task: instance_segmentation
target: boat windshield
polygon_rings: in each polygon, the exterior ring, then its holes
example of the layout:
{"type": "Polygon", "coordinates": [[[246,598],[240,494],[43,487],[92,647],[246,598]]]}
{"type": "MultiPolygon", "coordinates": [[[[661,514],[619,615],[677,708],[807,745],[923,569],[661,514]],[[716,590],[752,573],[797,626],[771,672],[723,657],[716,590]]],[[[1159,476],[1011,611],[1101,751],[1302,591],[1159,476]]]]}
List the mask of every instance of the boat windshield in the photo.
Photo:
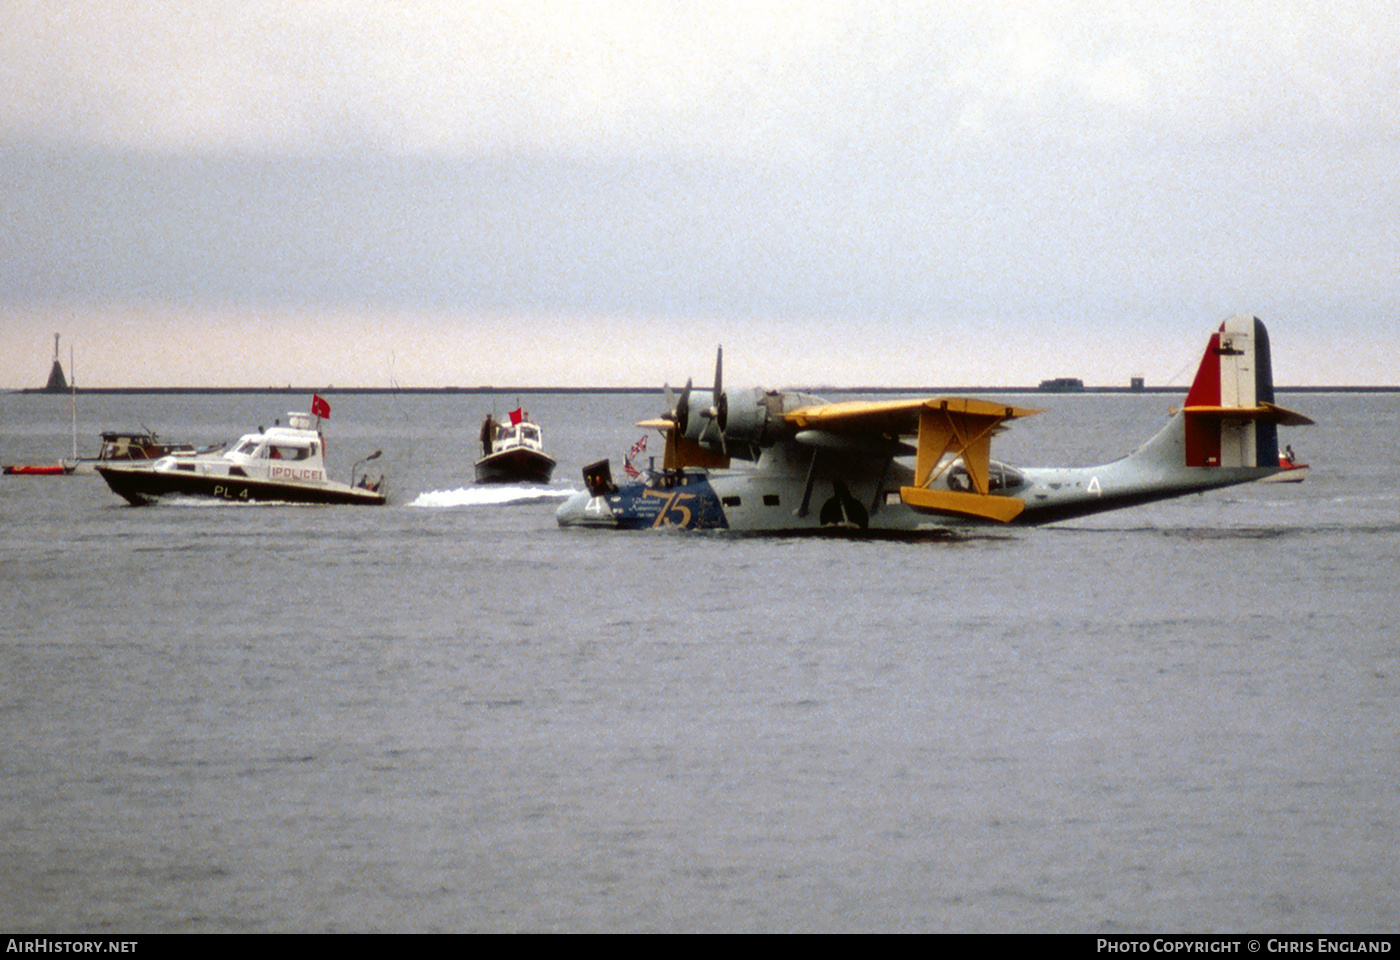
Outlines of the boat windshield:
{"type": "Polygon", "coordinates": [[[279,438],[271,441],[260,435],[249,435],[241,439],[231,451],[235,454],[252,459],[272,459],[297,461],[306,460],[317,455],[318,447],[317,441],[290,441],[279,438]]]}
{"type": "Polygon", "coordinates": [[[260,455],[269,459],[292,460],[306,460],[312,453],[310,447],[281,443],[268,444],[260,455]]]}

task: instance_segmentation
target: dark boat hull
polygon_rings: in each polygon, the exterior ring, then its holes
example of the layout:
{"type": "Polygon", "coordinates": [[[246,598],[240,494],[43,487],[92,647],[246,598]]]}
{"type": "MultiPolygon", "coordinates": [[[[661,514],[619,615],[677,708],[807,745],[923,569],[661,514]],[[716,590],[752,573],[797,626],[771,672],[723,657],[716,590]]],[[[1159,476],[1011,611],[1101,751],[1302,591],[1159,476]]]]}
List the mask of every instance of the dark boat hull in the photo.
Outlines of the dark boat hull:
{"type": "Polygon", "coordinates": [[[213,476],[115,468],[98,465],[97,470],[113,491],[134,505],[146,505],[168,496],[184,496],[209,498],[230,502],[282,502],[316,504],[345,504],[380,505],[386,502],[384,495],[376,491],[339,484],[322,486],[278,483],[246,478],[213,476]]]}
{"type": "Polygon", "coordinates": [[[476,479],[478,483],[511,483],[518,482],[549,483],[556,461],[541,453],[526,449],[513,449],[492,454],[477,461],[475,465],[476,479]]]}

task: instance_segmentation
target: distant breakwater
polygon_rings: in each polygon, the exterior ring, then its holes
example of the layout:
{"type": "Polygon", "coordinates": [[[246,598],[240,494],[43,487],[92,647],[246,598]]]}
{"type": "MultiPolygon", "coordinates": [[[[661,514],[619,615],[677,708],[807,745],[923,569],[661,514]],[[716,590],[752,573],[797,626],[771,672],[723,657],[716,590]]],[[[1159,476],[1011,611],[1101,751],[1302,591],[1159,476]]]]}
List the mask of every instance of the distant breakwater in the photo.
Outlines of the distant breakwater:
{"type": "MultiPolygon", "coordinates": [[[[57,391],[44,388],[27,388],[10,392],[22,394],[152,395],[323,394],[475,395],[488,394],[549,394],[570,395],[623,394],[660,395],[665,389],[656,387],[603,387],[499,386],[404,387],[267,386],[257,387],[79,387],[57,391]]],[[[1086,386],[1072,390],[1043,389],[1036,386],[906,386],[896,387],[819,385],[784,387],[812,394],[913,395],[1003,394],[1041,394],[1058,396],[1081,394],[1185,394],[1188,386],[1086,386]]],[[[1276,393],[1294,394],[1325,393],[1400,393],[1400,385],[1350,385],[1346,386],[1275,386],[1276,393]]]]}

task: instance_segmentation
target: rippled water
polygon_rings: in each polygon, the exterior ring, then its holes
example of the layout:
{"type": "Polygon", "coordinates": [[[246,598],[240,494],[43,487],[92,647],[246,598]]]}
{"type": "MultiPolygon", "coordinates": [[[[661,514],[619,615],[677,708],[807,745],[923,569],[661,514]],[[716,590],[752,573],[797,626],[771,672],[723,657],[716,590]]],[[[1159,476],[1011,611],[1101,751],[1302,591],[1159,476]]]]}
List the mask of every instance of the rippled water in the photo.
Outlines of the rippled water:
{"type": "MultiPolygon", "coordinates": [[[[1396,395],[1284,397],[1320,423],[1289,437],[1315,468],[1304,484],[1251,486],[1047,528],[920,543],[560,531],[552,512],[589,460],[623,453],[658,400],[628,395],[525,397],[561,465],[550,489],[483,491],[468,482],[480,415],[514,407],[516,397],[337,396],[328,435],[333,472],[382,447],[395,501],[385,509],[182,504],[130,509],[95,478],[0,478],[0,577],[7,600],[0,628],[0,930],[62,932],[259,931],[1393,931],[1400,923],[1397,882],[1400,489],[1396,395]]],[[[1035,400],[1049,410],[1008,434],[998,452],[1025,464],[1085,463],[1125,453],[1159,423],[1170,397],[1086,396],[1035,400]]],[[[290,409],[283,396],[80,398],[79,440],[142,421],[175,439],[227,440],[290,409]]],[[[71,447],[66,398],[4,396],[0,461],[53,460],[71,447]]]]}

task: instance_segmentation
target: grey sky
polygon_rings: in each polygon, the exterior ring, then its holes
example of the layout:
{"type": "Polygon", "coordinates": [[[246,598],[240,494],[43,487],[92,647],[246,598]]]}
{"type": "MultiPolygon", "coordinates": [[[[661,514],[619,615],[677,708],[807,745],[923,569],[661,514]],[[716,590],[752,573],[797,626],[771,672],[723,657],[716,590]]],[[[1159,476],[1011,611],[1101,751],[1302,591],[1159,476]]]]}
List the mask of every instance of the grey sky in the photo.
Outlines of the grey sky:
{"type": "Polygon", "coordinates": [[[736,378],[771,383],[1019,384],[1066,374],[1101,383],[1178,378],[1211,327],[1233,311],[1254,311],[1270,322],[1280,382],[1398,382],[1396,226],[1400,205],[1400,28],[1384,3],[647,3],[9,3],[0,9],[0,172],[0,324],[0,387],[41,382],[55,330],[77,344],[80,378],[89,385],[295,383],[649,383],[704,374],[721,340],[736,378]]]}

